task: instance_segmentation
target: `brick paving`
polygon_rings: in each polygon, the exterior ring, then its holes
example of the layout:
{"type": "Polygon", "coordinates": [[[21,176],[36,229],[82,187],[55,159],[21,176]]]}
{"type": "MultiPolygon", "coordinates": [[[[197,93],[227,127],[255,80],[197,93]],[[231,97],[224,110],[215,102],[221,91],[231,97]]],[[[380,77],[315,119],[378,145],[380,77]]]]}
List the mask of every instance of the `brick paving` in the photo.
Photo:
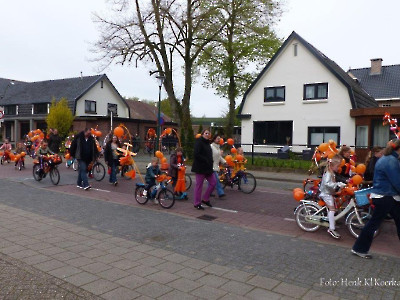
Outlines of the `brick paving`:
{"type": "MultiPolygon", "coordinates": [[[[321,297],[330,297],[327,294],[232,268],[190,258],[173,252],[106,234],[0,204],[0,235],[2,240],[0,244],[0,299],[138,299],[145,297],[152,299],[267,299],[297,298],[312,299],[316,293],[321,297]],[[91,244],[90,249],[71,246],[78,240],[91,244]],[[63,236],[63,241],[49,241],[49,236],[63,236]],[[114,255],[115,249],[123,255],[114,255]]],[[[330,299],[339,299],[337,296],[330,299]]]]}

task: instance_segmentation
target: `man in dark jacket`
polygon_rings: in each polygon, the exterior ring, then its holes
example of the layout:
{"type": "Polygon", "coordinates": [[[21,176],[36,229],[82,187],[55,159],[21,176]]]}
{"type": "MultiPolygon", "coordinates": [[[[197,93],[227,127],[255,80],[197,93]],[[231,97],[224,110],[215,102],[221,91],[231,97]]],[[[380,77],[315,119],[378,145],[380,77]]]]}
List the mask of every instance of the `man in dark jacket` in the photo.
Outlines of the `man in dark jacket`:
{"type": "Polygon", "coordinates": [[[194,207],[200,210],[204,209],[201,204],[202,203],[212,208],[212,206],[209,200],[211,193],[215,187],[216,181],[213,171],[213,160],[212,151],[210,143],[210,131],[206,129],[202,132],[201,136],[196,140],[194,148],[194,158],[192,166],[192,172],[196,173],[196,182],[194,194],[194,207]],[[208,187],[204,195],[203,202],[201,197],[203,185],[205,178],[209,183],[208,187]]]}
{"type": "Polygon", "coordinates": [[[60,150],[60,147],[62,140],[58,133],[58,130],[56,129],[54,129],[50,135],[48,143],[48,146],[51,151],[58,154],[60,150]]]}
{"type": "Polygon", "coordinates": [[[96,144],[94,139],[91,133],[90,129],[86,128],[86,129],[78,134],[74,139],[71,145],[71,156],[78,160],[79,166],[77,185],[77,187],[87,190],[91,188],[88,182],[87,171],[87,167],[92,161],[96,160],[98,156],[98,152],[96,144]]]}

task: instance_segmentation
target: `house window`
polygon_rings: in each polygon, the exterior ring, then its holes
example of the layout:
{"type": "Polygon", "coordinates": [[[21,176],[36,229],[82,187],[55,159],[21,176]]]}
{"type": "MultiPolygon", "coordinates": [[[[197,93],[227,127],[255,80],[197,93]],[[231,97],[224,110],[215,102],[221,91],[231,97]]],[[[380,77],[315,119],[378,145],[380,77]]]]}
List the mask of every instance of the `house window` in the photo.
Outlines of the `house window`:
{"type": "Polygon", "coordinates": [[[391,104],[382,104],[382,107],[391,107],[391,104]]]}
{"type": "Polygon", "coordinates": [[[368,147],[368,126],[357,126],[356,129],[356,147],[368,147]]]}
{"type": "Polygon", "coordinates": [[[293,126],[293,121],[258,121],[254,123],[254,143],[257,144],[280,145],[288,145],[288,140],[290,141],[292,140],[293,126]]]}
{"type": "Polygon", "coordinates": [[[372,144],[373,146],[377,146],[386,147],[389,140],[395,138],[396,136],[390,130],[390,126],[384,126],[381,119],[375,119],[377,120],[372,120],[372,144]]]}
{"type": "Polygon", "coordinates": [[[85,113],[95,114],[96,112],[96,101],[85,100],[85,113]]]}
{"type": "Polygon", "coordinates": [[[279,87],[268,87],[264,89],[264,102],[268,102],[285,101],[285,87],[283,86],[279,87]]]}
{"type": "Polygon", "coordinates": [[[48,112],[48,103],[35,103],[37,104],[33,104],[33,114],[47,114],[48,112]]]}
{"type": "Polygon", "coordinates": [[[17,113],[17,106],[15,105],[5,105],[4,108],[4,114],[7,115],[16,115],[17,113]]]}
{"type": "Polygon", "coordinates": [[[304,93],[303,98],[304,100],[323,99],[327,99],[328,97],[328,83],[319,83],[315,84],[305,84],[304,87],[304,93]]]}
{"type": "Polygon", "coordinates": [[[107,105],[108,107],[107,108],[108,114],[109,116],[111,111],[113,114],[113,116],[117,116],[118,114],[118,109],[117,111],[118,107],[117,104],[109,103],[107,105]]]}
{"type": "Polygon", "coordinates": [[[101,81],[101,88],[103,88],[103,81],[101,81]]]}
{"type": "Polygon", "coordinates": [[[329,140],[332,140],[339,144],[340,138],[340,127],[308,127],[308,147],[314,147],[319,145],[323,143],[329,142],[329,140]]]}
{"type": "Polygon", "coordinates": [[[297,56],[298,52],[298,44],[293,44],[294,56],[297,56]]]}

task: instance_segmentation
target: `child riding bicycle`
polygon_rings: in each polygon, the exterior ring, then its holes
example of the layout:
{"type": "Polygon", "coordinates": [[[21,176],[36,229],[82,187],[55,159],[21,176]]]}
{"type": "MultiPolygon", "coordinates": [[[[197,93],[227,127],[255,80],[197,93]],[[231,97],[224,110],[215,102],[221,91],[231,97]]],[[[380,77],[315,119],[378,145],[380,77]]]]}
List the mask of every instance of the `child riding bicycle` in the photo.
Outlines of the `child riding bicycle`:
{"type": "Polygon", "coordinates": [[[329,160],[328,159],[328,164],[323,175],[320,186],[320,196],[325,203],[328,209],[328,213],[329,227],[327,231],[333,238],[338,239],[341,237],[339,233],[336,232],[335,223],[335,214],[336,210],[335,201],[333,197],[337,191],[339,189],[346,186],[346,184],[341,182],[336,182],[335,175],[339,168],[342,160],[342,156],[336,155],[329,160]]]}
{"type": "Polygon", "coordinates": [[[44,161],[46,156],[50,155],[54,155],[54,151],[53,153],[48,147],[48,144],[45,140],[41,141],[40,146],[37,150],[36,153],[37,154],[40,166],[39,172],[43,172],[44,168],[44,161]]]}
{"type": "Polygon", "coordinates": [[[146,186],[145,190],[146,194],[149,194],[149,199],[153,199],[154,198],[156,194],[156,190],[154,190],[150,195],[149,193],[151,188],[156,185],[156,177],[160,175],[161,173],[160,169],[158,165],[158,158],[154,156],[151,160],[151,162],[148,166],[146,172],[145,178],[146,186]]]}

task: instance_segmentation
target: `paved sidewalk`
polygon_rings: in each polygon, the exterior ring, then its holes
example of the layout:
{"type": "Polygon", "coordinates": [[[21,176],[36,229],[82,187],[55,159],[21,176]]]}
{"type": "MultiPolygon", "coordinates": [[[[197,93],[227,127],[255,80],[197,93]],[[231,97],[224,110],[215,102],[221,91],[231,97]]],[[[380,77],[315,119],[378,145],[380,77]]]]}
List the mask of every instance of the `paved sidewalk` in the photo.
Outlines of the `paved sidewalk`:
{"type": "Polygon", "coordinates": [[[32,213],[0,204],[0,264],[1,268],[0,297],[7,299],[96,299],[96,295],[104,299],[257,299],[340,299],[310,288],[306,288],[252,273],[197,259],[138,242],[128,240],[32,213]]]}

